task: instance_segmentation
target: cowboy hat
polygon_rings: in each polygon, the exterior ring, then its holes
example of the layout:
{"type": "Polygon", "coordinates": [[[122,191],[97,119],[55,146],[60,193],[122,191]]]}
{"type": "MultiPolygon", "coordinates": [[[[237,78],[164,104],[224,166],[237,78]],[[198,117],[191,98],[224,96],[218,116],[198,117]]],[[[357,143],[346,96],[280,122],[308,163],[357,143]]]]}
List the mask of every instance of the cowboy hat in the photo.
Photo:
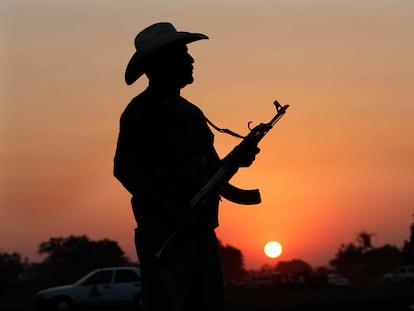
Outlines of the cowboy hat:
{"type": "Polygon", "coordinates": [[[170,23],[164,22],[160,22],[150,26],[138,33],[134,41],[136,51],[131,58],[126,68],[125,75],[125,80],[128,85],[130,85],[136,81],[140,76],[144,74],[144,66],[145,58],[156,51],[169,44],[174,43],[181,42],[185,44],[204,39],[208,39],[208,36],[200,33],[180,32],[176,30],[174,26],[170,23]]]}

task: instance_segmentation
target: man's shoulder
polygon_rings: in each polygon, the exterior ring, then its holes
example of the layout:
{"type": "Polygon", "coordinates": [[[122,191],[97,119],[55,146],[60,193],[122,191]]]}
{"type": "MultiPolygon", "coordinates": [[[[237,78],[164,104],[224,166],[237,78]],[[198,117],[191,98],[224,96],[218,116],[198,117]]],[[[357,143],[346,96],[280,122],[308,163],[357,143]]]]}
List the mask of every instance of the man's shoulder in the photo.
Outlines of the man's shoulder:
{"type": "Polygon", "coordinates": [[[139,94],[132,98],[124,110],[123,114],[147,113],[156,109],[157,103],[157,99],[149,93],[145,91],[143,91],[143,92],[139,94]]]}
{"type": "Polygon", "coordinates": [[[204,114],[202,110],[196,105],[192,103],[183,97],[180,96],[180,97],[183,102],[187,107],[187,108],[191,110],[197,114],[204,117],[204,114]]]}
{"type": "Polygon", "coordinates": [[[127,108],[136,107],[142,106],[153,101],[154,101],[154,99],[151,95],[151,94],[146,91],[143,91],[131,99],[128,105],[127,104],[127,108]]]}

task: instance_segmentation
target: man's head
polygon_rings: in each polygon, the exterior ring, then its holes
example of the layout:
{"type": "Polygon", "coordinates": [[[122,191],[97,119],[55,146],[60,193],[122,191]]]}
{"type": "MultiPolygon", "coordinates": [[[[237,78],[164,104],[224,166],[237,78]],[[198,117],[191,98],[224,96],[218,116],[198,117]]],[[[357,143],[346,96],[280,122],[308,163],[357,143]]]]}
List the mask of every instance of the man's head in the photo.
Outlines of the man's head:
{"type": "Polygon", "coordinates": [[[193,82],[193,66],[194,60],[188,52],[187,46],[182,42],[170,44],[157,51],[147,58],[145,61],[143,70],[151,84],[155,84],[167,86],[173,89],[182,89],[184,86],[193,82]]]}
{"type": "Polygon", "coordinates": [[[206,35],[198,33],[180,32],[176,31],[173,25],[169,23],[157,23],[146,28],[137,35],[134,42],[136,51],[128,63],[125,74],[125,80],[128,85],[132,84],[141,76],[145,73],[150,80],[156,80],[167,83],[173,83],[176,78],[175,83],[181,87],[192,82],[192,64],[194,60],[188,53],[186,44],[203,39],[209,39],[206,35]]]}

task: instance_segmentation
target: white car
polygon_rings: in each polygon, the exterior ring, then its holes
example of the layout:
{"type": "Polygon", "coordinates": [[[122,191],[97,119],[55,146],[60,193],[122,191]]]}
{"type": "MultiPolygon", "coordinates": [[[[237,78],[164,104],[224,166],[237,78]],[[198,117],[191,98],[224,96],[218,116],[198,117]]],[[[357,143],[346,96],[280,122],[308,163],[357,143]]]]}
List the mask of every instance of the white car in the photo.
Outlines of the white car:
{"type": "Polygon", "coordinates": [[[396,272],[392,273],[386,273],[383,277],[383,279],[384,283],[388,284],[407,283],[414,283],[414,266],[412,265],[407,265],[409,266],[404,266],[398,269],[396,272]]]}
{"type": "Polygon", "coordinates": [[[35,303],[37,307],[53,308],[55,310],[70,310],[75,307],[92,306],[130,306],[139,307],[141,304],[141,273],[138,267],[127,266],[123,267],[110,267],[98,269],[91,272],[73,284],[45,289],[38,292],[35,297],[35,303]]]}
{"type": "Polygon", "coordinates": [[[336,274],[329,274],[328,276],[327,274],[327,279],[326,281],[328,286],[341,287],[345,287],[349,285],[349,280],[346,278],[340,275],[336,274]]]}

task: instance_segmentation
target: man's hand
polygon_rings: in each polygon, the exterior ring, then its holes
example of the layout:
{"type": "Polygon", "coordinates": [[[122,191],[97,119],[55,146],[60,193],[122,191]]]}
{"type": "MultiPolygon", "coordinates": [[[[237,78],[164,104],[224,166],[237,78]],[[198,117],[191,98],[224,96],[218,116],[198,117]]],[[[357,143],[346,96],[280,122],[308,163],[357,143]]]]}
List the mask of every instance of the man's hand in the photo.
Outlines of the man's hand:
{"type": "Polygon", "coordinates": [[[236,166],[239,167],[248,167],[252,164],[255,159],[256,155],[260,152],[260,150],[257,146],[257,144],[252,142],[253,141],[245,140],[234,148],[232,152],[224,159],[230,161],[231,164],[236,166]]]}

